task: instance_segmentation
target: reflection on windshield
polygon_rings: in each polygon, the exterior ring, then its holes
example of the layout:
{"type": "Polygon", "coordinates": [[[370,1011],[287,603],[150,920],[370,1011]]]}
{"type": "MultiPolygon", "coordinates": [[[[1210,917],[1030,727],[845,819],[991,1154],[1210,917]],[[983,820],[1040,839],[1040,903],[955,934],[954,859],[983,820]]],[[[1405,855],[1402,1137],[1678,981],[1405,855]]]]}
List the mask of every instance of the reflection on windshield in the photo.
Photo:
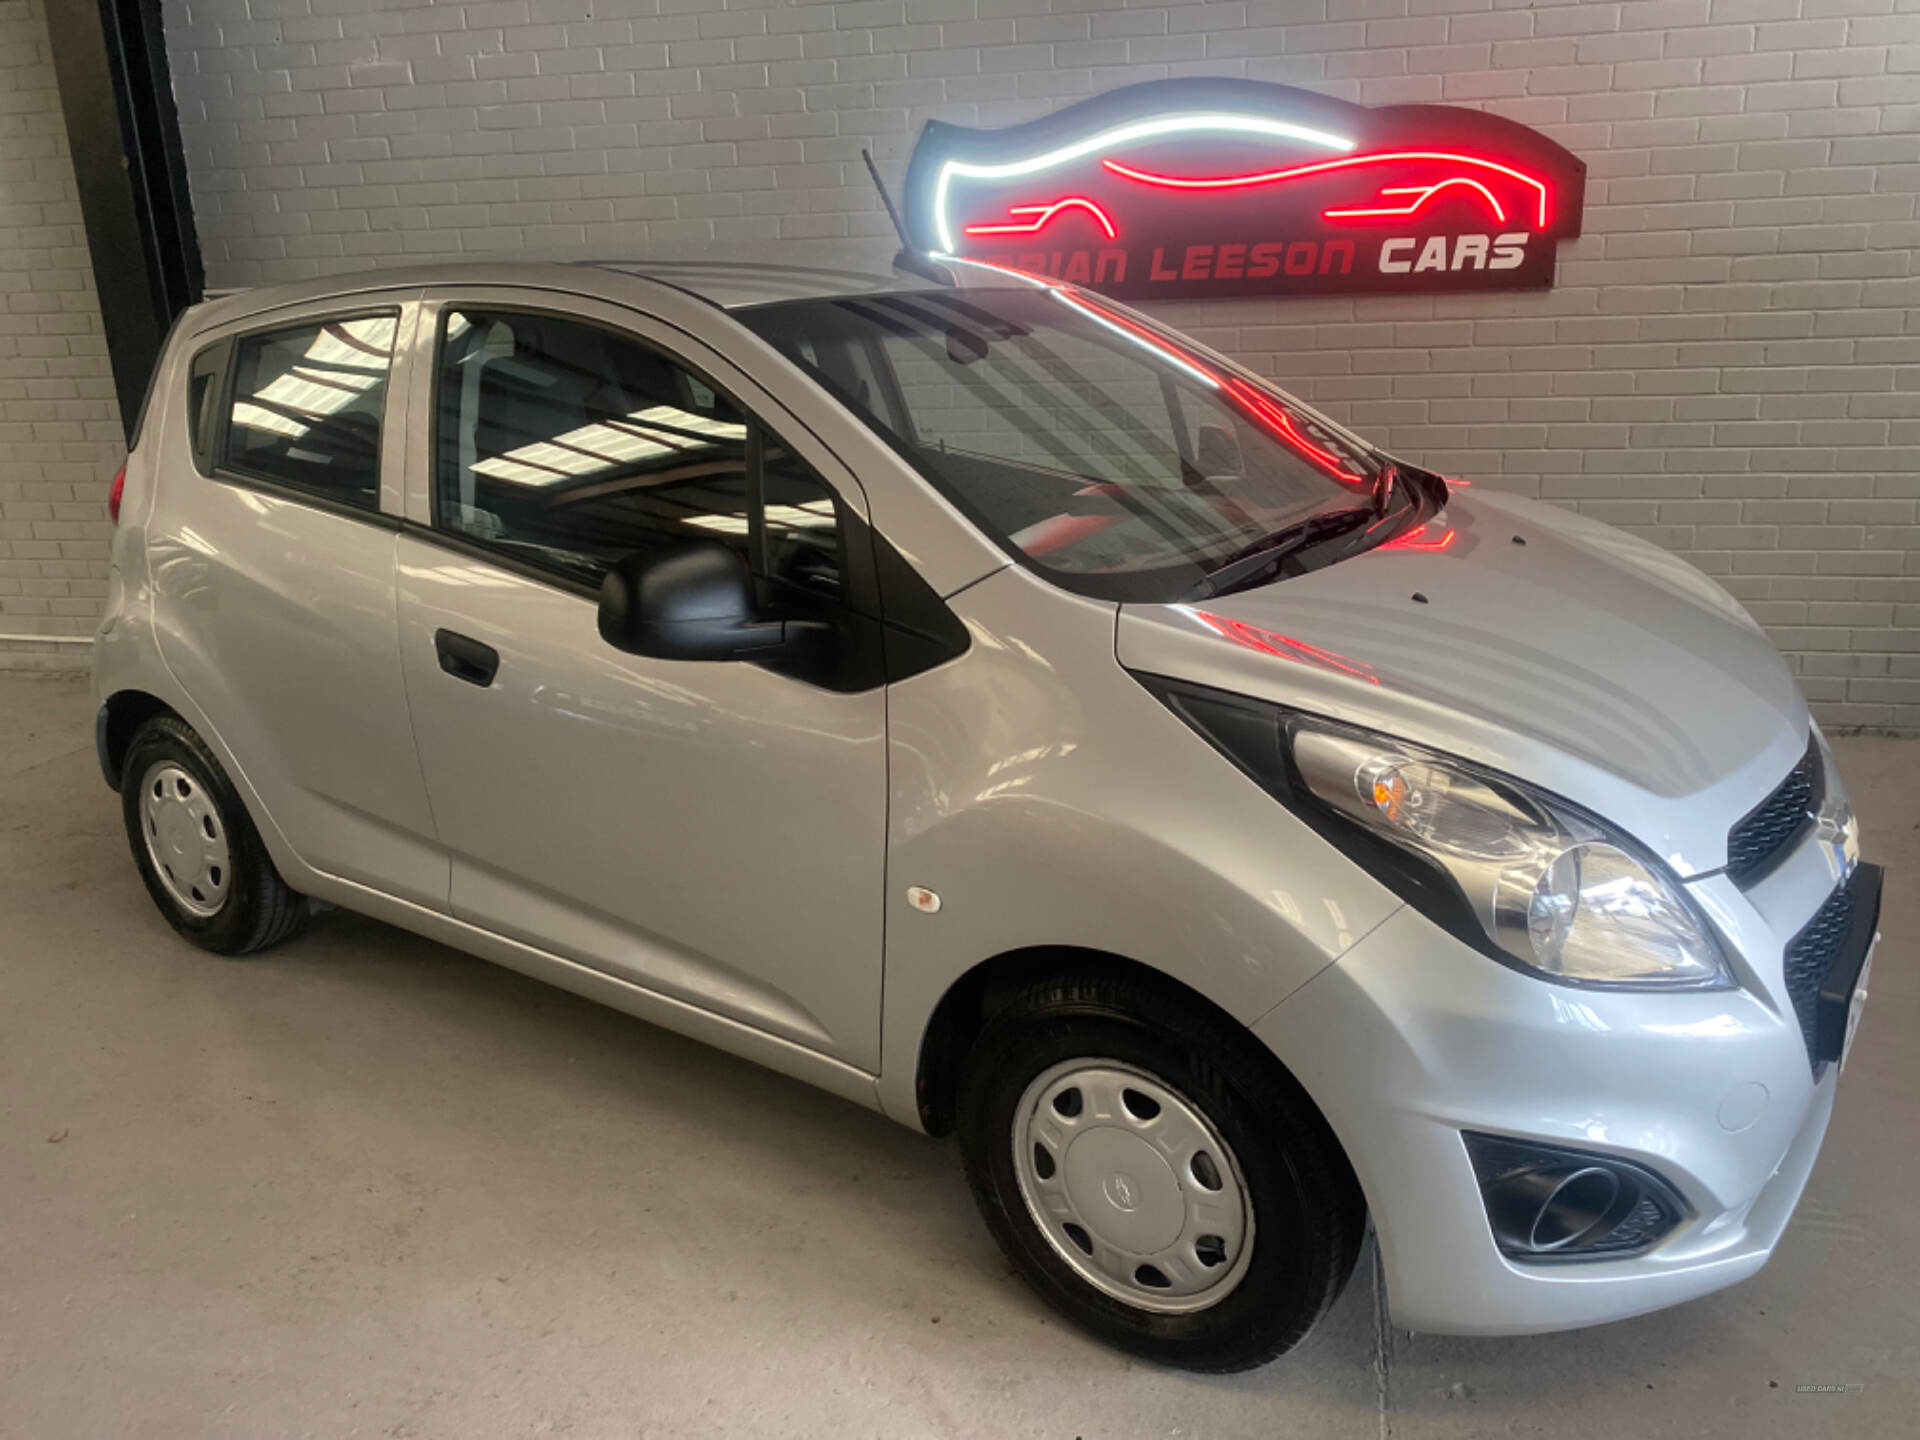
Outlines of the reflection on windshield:
{"type": "MultiPolygon", "coordinates": [[[[1129,342],[1147,348],[1199,382],[1217,390],[1222,390],[1284,443],[1321,466],[1338,479],[1356,485],[1366,483],[1367,477],[1322,444],[1316,444],[1302,433],[1302,424],[1330,429],[1321,418],[1301,411],[1301,422],[1278,397],[1264,395],[1243,380],[1216,372],[1197,356],[1166,337],[1102,305],[1084,294],[1072,293],[1048,281],[1004,266],[947,255],[944,260],[998,271],[1031,283],[1129,342]]],[[[1357,460],[1366,453],[1366,446],[1343,434],[1330,443],[1352,449],[1357,460]]]]}
{"type": "Polygon", "coordinates": [[[1355,471],[1351,462],[1343,462],[1337,455],[1309,440],[1286,409],[1264,397],[1240,380],[1229,378],[1223,382],[1229,394],[1255,417],[1267,425],[1271,433],[1302,455],[1322,467],[1337,480],[1354,485],[1366,484],[1367,477],[1355,471]]]}
{"type": "MultiPolygon", "coordinates": [[[[1216,569],[1324,512],[1372,507],[1385,462],[1362,441],[1332,422],[1128,312],[1078,290],[1008,271],[1004,287],[887,292],[828,300],[781,302],[738,311],[740,318],[839,395],[991,536],[1058,584],[1102,599],[1171,601],[1216,569]]],[[[1344,535],[1327,526],[1307,537],[1292,574],[1395,535],[1423,506],[1417,487],[1401,486],[1379,525],[1344,535]]]]}

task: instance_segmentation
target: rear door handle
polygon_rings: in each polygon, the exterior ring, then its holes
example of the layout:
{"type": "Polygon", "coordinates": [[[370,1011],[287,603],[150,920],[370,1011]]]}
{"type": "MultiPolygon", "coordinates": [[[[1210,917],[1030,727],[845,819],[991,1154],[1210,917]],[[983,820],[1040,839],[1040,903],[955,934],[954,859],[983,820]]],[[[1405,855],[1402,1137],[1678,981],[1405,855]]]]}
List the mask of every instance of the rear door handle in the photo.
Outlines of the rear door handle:
{"type": "Polygon", "coordinates": [[[454,678],[485,688],[491,684],[499,665],[499,654],[494,648],[472,638],[446,629],[440,629],[435,632],[434,640],[440,668],[454,678]]]}

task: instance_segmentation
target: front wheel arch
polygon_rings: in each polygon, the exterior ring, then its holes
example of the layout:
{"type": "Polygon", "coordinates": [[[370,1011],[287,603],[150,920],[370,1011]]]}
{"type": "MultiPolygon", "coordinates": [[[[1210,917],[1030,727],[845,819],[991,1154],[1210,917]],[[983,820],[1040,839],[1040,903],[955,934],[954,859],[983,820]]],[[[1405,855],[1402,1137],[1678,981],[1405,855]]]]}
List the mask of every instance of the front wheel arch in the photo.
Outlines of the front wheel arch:
{"type": "Polygon", "coordinates": [[[1071,946],[1031,946],[1001,953],[980,962],[956,979],[942,995],[923,1032],[915,1073],[915,1091],[919,1122],[929,1135],[946,1136],[954,1129],[959,1082],[966,1057],[990,1016],[1028,986],[1043,980],[1075,978],[1125,980],[1203,1017],[1224,1036],[1239,1043],[1311,1104],[1315,1103],[1286,1066],[1239,1021],[1199,991],[1160,970],[1112,952],[1071,946]]]}

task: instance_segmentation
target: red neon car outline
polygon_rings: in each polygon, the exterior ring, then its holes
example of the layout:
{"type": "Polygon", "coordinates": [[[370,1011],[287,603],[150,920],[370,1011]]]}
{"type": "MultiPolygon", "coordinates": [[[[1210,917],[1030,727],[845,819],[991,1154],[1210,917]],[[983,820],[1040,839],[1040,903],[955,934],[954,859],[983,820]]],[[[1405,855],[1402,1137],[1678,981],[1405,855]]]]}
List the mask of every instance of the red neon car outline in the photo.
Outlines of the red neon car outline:
{"type": "Polygon", "coordinates": [[[1416,199],[1404,206],[1324,210],[1323,217],[1329,219],[1396,217],[1410,216],[1416,213],[1437,193],[1453,186],[1469,187],[1484,198],[1497,222],[1504,224],[1506,220],[1505,210],[1488,186],[1469,177],[1453,176],[1428,186],[1410,186],[1382,187],[1381,196],[1398,195],[1415,195],[1416,199]]]}
{"type": "MultiPolygon", "coordinates": [[[[1201,190],[1242,188],[1274,183],[1366,165],[1395,162],[1426,161],[1476,167],[1506,176],[1530,187],[1537,193],[1537,228],[1546,230],[1549,218],[1549,191],[1545,182],[1513,167],[1482,157],[1439,151],[1387,151],[1317,162],[1270,171],[1207,177],[1180,177],[1138,169],[1108,157],[1100,162],[1107,171],[1140,183],[1167,188],[1201,190]]],[[[1429,195],[1456,179],[1478,184],[1465,175],[1437,183],[1427,191],[1429,195]]],[[[1400,211],[1382,210],[1380,214],[1410,214],[1411,210],[1400,211]]],[[[1327,211],[1327,218],[1347,218],[1334,211],[1327,211]]],[[[1425,199],[1414,204],[1416,210],[1425,199]]]]}
{"type": "Polygon", "coordinates": [[[1109,239],[1117,239],[1117,230],[1107,212],[1094,201],[1081,196],[1067,196],[1051,203],[1025,204],[1007,207],[1010,215],[1032,215],[1036,217],[1030,222],[987,223],[964,226],[963,233],[970,235],[1032,234],[1041,230],[1063,210],[1073,208],[1083,209],[1090,213],[1109,239]]]}

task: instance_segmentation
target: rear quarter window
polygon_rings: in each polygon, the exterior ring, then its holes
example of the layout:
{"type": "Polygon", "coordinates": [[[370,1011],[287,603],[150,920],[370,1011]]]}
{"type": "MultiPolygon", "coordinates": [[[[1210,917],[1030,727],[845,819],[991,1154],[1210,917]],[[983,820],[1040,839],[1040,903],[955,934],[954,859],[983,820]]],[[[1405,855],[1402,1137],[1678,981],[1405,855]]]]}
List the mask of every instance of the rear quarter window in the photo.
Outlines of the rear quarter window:
{"type": "Polygon", "coordinates": [[[381,424],[398,316],[397,310],[317,321],[239,337],[233,343],[221,455],[221,466],[238,474],[277,483],[369,510],[378,509],[381,424]]]}

